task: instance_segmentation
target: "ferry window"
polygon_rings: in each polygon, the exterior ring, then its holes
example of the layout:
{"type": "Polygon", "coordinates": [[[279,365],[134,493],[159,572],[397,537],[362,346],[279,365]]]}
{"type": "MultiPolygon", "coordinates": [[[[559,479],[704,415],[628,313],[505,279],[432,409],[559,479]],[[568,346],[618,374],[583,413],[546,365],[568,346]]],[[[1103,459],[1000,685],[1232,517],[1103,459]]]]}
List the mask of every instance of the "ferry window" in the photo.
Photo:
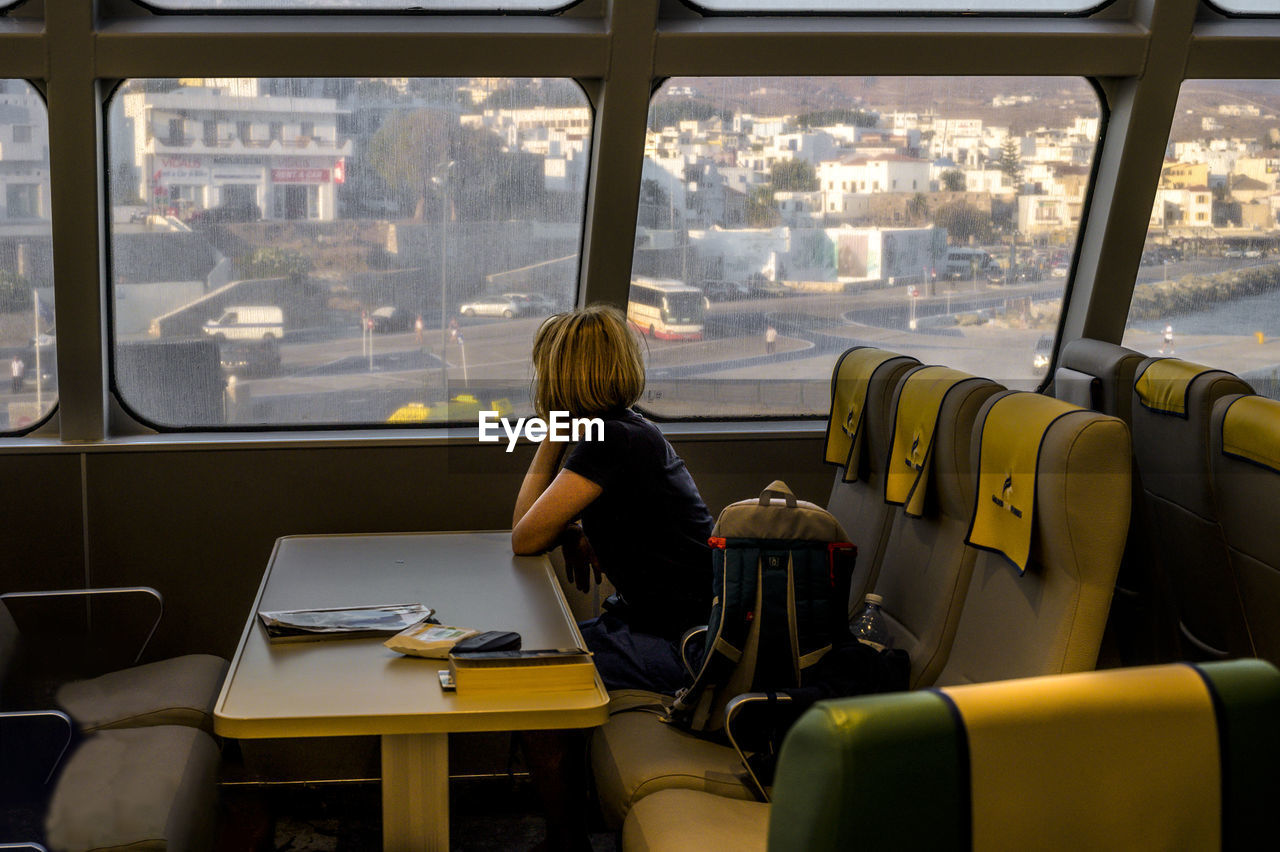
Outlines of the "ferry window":
{"type": "Polygon", "coordinates": [[[328,10],[353,12],[420,10],[445,12],[552,11],[569,5],[576,0],[146,0],[147,4],[159,9],[181,11],[307,11],[328,10]]]}
{"type": "Polygon", "coordinates": [[[131,79],[118,88],[108,107],[113,380],[122,402],[149,423],[176,428],[474,422],[477,408],[527,412],[532,336],[542,318],[576,300],[592,117],[587,99],[575,82],[560,79],[370,78],[131,79]]]}
{"type": "Polygon", "coordinates": [[[628,314],[650,345],[647,409],[665,416],[781,416],[821,414],[828,408],[830,372],[839,353],[853,344],[875,345],[995,379],[1011,387],[1033,388],[1043,381],[1087,193],[1101,118],[1096,92],[1080,78],[672,78],[651,99],[628,314]],[[654,293],[669,303],[653,306],[654,293]]]}
{"type": "Polygon", "coordinates": [[[1275,0],[1213,0],[1207,4],[1228,13],[1243,15],[1275,15],[1280,14],[1280,3],[1275,0]]]}
{"type": "MultiPolygon", "coordinates": [[[[1097,0],[1033,0],[1026,2],[1019,0],[794,0],[686,0],[691,6],[713,12],[762,13],[849,13],[875,14],[908,12],[919,13],[931,13],[1046,14],[1081,13],[1106,4],[1097,0]]],[[[1266,2],[1266,0],[1243,0],[1244,4],[1266,2]]]]}
{"type": "Polygon", "coordinates": [[[1232,371],[1251,383],[1259,393],[1280,399],[1280,186],[1280,131],[1275,130],[1280,109],[1280,82],[1251,80],[1186,81],[1181,88],[1122,344],[1150,355],[1169,354],[1232,371]]]}
{"type": "Polygon", "coordinates": [[[57,402],[57,380],[50,214],[49,154],[47,110],[43,99],[33,87],[21,80],[0,80],[0,360],[6,381],[4,405],[0,405],[0,433],[25,430],[47,416],[57,402]]]}

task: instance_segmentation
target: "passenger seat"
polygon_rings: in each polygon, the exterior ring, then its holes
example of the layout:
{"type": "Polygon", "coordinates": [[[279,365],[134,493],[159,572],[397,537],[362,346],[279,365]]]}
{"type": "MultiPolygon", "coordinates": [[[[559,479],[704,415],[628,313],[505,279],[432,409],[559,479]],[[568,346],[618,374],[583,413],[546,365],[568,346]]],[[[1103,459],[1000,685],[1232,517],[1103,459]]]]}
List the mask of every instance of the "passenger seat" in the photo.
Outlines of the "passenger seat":
{"type": "Polygon", "coordinates": [[[1212,411],[1209,449],[1215,505],[1229,554],[1256,656],[1280,665],[1280,538],[1275,527],[1280,499],[1280,402],[1259,396],[1232,396],[1217,400],[1212,411]]]}
{"type": "Polygon", "coordinates": [[[1142,556],[1153,561],[1169,596],[1169,623],[1176,626],[1184,655],[1194,659],[1218,659],[1254,655],[1237,582],[1218,520],[1210,478],[1210,422],[1215,403],[1226,396],[1252,393],[1252,389],[1234,374],[1174,358],[1147,358],[1136,371],[1132,408],[1134,454],[1142,484],[1143,526],[1148,535],[1142,556]]]}

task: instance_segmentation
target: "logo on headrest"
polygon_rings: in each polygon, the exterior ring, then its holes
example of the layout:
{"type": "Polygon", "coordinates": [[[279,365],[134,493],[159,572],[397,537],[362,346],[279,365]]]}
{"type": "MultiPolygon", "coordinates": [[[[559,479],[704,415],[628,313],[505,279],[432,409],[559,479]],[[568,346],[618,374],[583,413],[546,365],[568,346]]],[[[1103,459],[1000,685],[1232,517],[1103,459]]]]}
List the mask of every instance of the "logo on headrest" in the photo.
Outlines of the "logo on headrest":
{"type": "Polygon", "coordinates": [[[1023,517],[1023,511],[1013,505],[1010,499],[1010,493],[1013,487],[1012,475],[1008,474],[1003,481],[1001,495],[1003,496],[991,495],[992,502],[1001,508],[1005,509],[1019,519],[1023,517]]]}

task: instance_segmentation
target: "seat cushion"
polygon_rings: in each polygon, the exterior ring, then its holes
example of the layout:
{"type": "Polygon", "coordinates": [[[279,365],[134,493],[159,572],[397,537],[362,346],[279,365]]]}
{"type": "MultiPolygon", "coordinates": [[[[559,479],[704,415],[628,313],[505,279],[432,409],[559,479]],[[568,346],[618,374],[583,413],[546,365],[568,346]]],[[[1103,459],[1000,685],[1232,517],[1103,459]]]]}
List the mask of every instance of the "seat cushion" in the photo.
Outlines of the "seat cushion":
{"type": "Polygon", "coordinates": [[[56,699],[82,730],[88,732],[112,728],[127,728],[160,725],[181,725],[198,727],[211,732],[213,707],[229,665],[222,657],[197,654],[173,658],[117,671],[96,678],[68,683],[58,689],[56,699]]]}
{"type": "Polygon", "coordinates": [[[194,728],[179,726],[154,727],[101,731],[86,738],[67,761],[56,784],[45,822],[50,848],[70,852],[90,850],[201,850],[211,848],[216,825],[218,749],[210,736],[194,728]]]}
{"type": "Polygon", "coordinates": [[[733,748],[702,739],[662,722],[658,715],[642,710],[616,713],[594,733],[591,745],[591,764],[603,816],[611,829],[618,828],[635,802],[659,790],[675,788],[703,791],[737,799],[753,799],[752,795],[740,778],[745,769],[733,748]]]}
{"type": "Polygon", "coordinates": [[[737,852],[763,852],[766,848],[770,805],[759,802],[728,798],[694,790],[669,789],[657,792],[636,803],[626,818],[622,835],[622,852],[705,852],[709,850],[733,850],[737,852]]]}

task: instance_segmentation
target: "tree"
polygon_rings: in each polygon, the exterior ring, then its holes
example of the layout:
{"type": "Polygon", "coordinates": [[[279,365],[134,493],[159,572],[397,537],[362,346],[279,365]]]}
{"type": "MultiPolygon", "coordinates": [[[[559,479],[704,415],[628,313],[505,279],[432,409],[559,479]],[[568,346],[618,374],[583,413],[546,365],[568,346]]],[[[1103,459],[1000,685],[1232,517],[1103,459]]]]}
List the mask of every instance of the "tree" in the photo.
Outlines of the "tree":
{"type": "Polygon", "coordinates": [[[934,211],[933,219],[935,226],[945,228],[952,244],[966,244],[971,237],[983,242],[989,241],[991,233],[991,220],[982,210],[961,200],[941,205],[934,211]]]}
{"type": "Polygon", "coordinates": [[[639,201],[639,224],[644,227],[655,228],[672,228],[674,218],[669,195],[656,180],[646,178],[642,180],[639,201]]]}
{"type": "Polygon", "coordinates": [[[966,190],[966,180],[963,172],[956,170],[949,170],[942,173],[941,178],[944,190],[952,192],[962,192],[966,190]]]}
{"type": "Polygon", "coordinates": [[[804,192],[815,191],[820,187],[813,165],[806,160],[798,159],[776,161],[772,167],[770,179],[773,191],[797,191],[804,192]]]}
{"type": "Polygon", "coordinates": [[[9,313],[32,310],[33,302],[33,289],[31,284],[26,278],[8,270],[0,269],[0,312],[9,313]]]}
{"type": "Polygon", "coordinates": [[[424,109],[388,118],[370,142],[369,161],[388,186],[414,204],[413,222],[423,222],[431,199],[447,202],[447,218],[469,220],[509,219],[540,211],[547,205],[540,158],[524,152],[504,150],[501,138],[489,130],[462,126],[450,111],[424,109]]]}
{"type": "Polygon", "coordinates": [[[1020,143],[1018,139],[1012,136],[1007,136],[1003,142],[1000,157],[996,168],[1005,174],[1009,184],[1013,187],[1015,195],[1021,195],[1024,171],[1020,154],[1020,143]]]}
{"type": "Polygon", "coordinates": [[[263,246],[240,258],[237,263],[239,277],[247,279],[256,279],[299,276],[304,275],[312,269],[312,263],[309,257],[296,251],[288,250],[273,246],[263,246]]]}
{"type": "Polygon", "coordinates": [[[910,220],[914,223],[922,222],[927,220],[929,215],[929,209],[928,198],[922,193],[917,193],[906,203],[906,212],[910,220]]]}
{"type": "Polygon", "coordinates": [[[767,186],[753,188],[748,198],[745,213],[746,222],[749,227],[774,227],[780,223],[781,217],[774,204],[772,190],[767,186]]]}
{"type": "Polygon", "coordinates": [[[854,109],[844,108],[814,111],[803,113],[797,116],[796,123],[800,128],[823,127],[841,124],[863,127],[875,127],[878,123],[880,117],[877,113],[854,109]]]}

